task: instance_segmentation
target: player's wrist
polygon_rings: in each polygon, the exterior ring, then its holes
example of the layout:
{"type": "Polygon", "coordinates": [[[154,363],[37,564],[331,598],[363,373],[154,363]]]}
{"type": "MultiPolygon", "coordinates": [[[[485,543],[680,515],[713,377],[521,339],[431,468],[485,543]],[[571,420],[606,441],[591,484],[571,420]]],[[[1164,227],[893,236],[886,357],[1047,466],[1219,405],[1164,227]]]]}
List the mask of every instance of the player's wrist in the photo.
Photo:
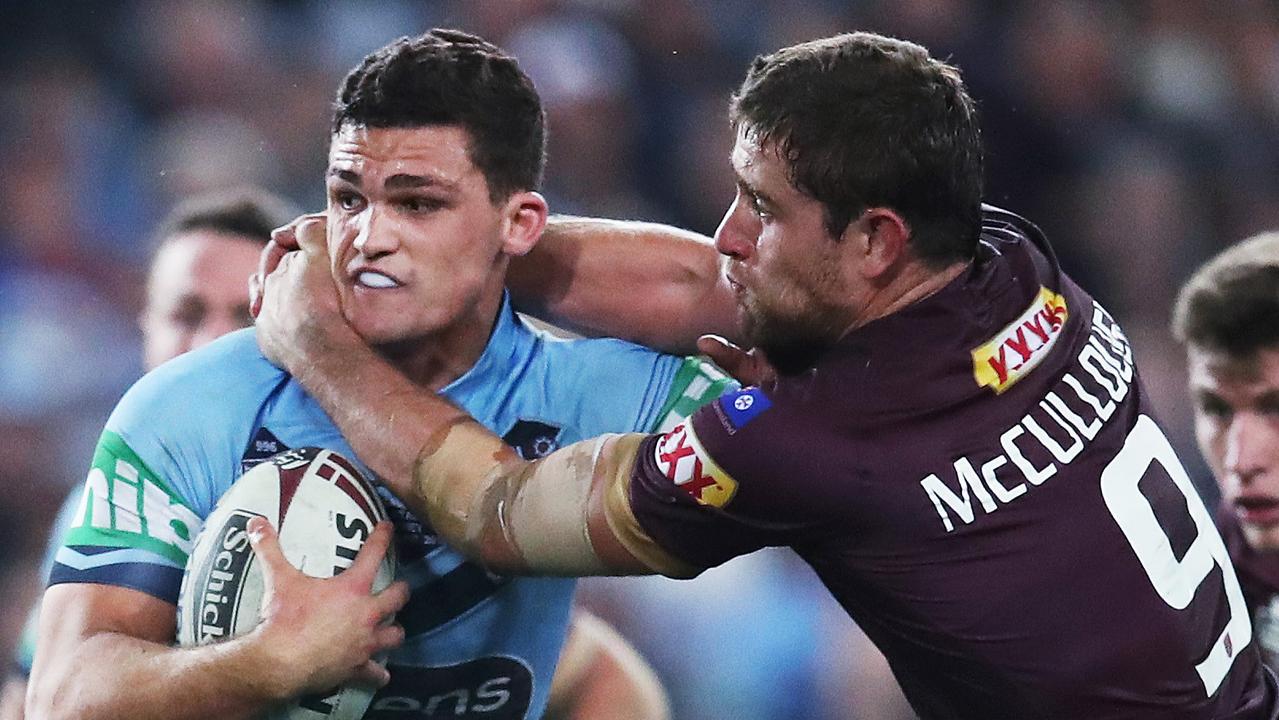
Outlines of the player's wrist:
{"type": "Polygon", "coordinates": [[[280,649],[290,647],[287,638],[280,638],[268,618],[249,633],[226,644],[238,646],[237,674],[244,679],[249,699],[257,703],[274,704],[286,702],[303,694],[307,689],[307,664],[294,657],[289,657],[280,649]]]}

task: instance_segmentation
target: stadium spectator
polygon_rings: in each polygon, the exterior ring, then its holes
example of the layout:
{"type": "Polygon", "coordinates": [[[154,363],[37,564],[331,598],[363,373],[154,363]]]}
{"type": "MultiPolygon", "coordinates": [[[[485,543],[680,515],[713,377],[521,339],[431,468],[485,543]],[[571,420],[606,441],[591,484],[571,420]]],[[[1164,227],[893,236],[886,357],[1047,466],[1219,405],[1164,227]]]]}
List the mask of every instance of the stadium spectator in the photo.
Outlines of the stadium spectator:
{"type": "Polygon", "coordinates": [[[257,337],[268,357],[288,368],[318,399],[366,461],[446,539],[496,572],[575,574],[660,573],[682,578],[764,546],[789,545],[803,557],[886,655],[915,710],[922,718],[1270,718],[1279,709],[1274,678],[1262,665],[1226,548],[1151,410],[1133,363],[1132,349],[1115,319],[1062,272],[1038,228],[1017,216],[982,204],[982,152],[973,105],[955,69],[916,45],[869,33],[854,33],[788,47],[755,61],[731,105],[737,195],[715,235],[723,269],[708,244],[681,232],[631,224],[581,221],[548,245],[529,279],[549,308],[587,326],[681,346],[708,328],[744,339],[756,348],[751,354],[707,342],[728,367],[748,368],[762,384],[727,394],[666,434],[612,436],[571,445],[537,461],[523,460],[461,410],[413,385],[362,342],[340,313],[319,231],[298,234],[299,250],[266,279],[257,337]]]}
{"type": "Polygon", "coordinates": [[[1252,237],[1222,252],[1198,269],[1181,290],[1174,312],[1173,333],[1186,349],[1196,432],[1200,448],[1219,486],[1222,500],[1216,518],[1237,572],[1253,621],[1253,631],[1267,664],[1274,669],[1279,664],[1279,233],[1271,232],[1252,237]]]}

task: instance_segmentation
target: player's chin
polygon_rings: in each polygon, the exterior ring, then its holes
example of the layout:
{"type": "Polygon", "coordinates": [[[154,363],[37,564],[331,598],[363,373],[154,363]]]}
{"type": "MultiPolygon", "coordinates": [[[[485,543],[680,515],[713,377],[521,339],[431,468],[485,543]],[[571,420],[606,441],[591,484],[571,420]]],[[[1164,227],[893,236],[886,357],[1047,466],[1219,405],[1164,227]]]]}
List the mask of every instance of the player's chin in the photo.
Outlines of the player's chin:
{"type": "Polygon", "coordinates": [[[1271,523],[1260,523],[1242,522],[1241,524],[1245,540],[1252,549],[1258,552],[1270,553],[1279,552],[1279,524],[1271,523]]]}
{"type": "Polygon", "coordinates": [[[348,314],[348,321],[357,334],[369,345],[378,346],[398,344],[414,334],[399,321],[400,314],[393,311],[384,313],[368,312],[354,312],[348,314]]]}

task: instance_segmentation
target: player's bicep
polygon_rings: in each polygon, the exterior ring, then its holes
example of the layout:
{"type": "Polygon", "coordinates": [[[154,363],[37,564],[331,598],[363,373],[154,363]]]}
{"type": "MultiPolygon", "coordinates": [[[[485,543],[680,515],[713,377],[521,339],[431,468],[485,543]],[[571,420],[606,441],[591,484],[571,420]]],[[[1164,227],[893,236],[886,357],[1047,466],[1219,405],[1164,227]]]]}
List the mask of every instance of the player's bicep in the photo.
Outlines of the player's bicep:
{"type": "Polygon", "coordinates": [[[167,645],[173,642],[176,631],[176,609],[174,605],[136,590],[108,585],[74,583],[53,586],[46,590],[41,607],[35,659],[31,677],[32,693],[46,696],[56,693],[66,682],[69,675],[82,669],[87,663],[82,651],[86,643],[99,640],[105,636],[121,636],[167,645]]]}
{"type": "Polygon", "coordinates": [[[527,255],[513,260],[506,279],[518,307],[586,335],[619,337],[674,353],[694,353],[697,336],[708,332],[732,336],[737,333],[735,302],[719,271],[721,260],[710,238],[663,225],[582,218],[553,217],[538,245],[527,255]]]}
{"type": "Polygon", "coordinates": [[[608,574],[626,575],[655,573],[684,578],[696,575],[699,570],[680,561],[664,550],[645,532],[636,519],[631,503],[630,489],[633,476],[640,470],[639,454],[647,435],[627,434],[603,438],[594,459],[589,495],[585,512],[587,534],[593,551],[608,574]]]}
{"type": "Polygon", "coordinates": [[[537,574],[578,575],[690,574],[689,569],[668,556],[640,530],[629,507],[627,490],[644,435],[627,434],[606,436],[573,444],[525,466],[511,486],[509,500],[502,504],[504,515],[499,521],[509,542],[508,556],[518,558],[518,566],[537,574]]]}

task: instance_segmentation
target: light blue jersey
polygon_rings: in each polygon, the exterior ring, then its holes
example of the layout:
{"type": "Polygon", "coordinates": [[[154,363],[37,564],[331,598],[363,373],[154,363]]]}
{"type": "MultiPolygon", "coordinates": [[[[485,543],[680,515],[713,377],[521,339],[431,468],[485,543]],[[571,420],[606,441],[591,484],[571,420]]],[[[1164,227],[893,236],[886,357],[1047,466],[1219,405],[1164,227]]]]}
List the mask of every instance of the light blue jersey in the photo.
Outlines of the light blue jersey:
{"type": "MultiPolygon", "coordinates": [[[[270,364],[259,352],[252,329],[241,331],[164,365],[141,379],[123,398],[110,418],[94,457],[83,498],[57,556],[50,582],[103,583],[133,588],[175,604],[185,563],[204,518],[244,469],[284,449],[308,446],[330,448],[359,461],[328,417],[291,377],[270,364]]],[[[390,658],[392,682],[376,696],[368,718],[535,718],[541,716],[569,619],[574,580],[562,578],[511,578],[492,575],[442,544],[389,493],[382,491],[397,527],[399,575],[410,582],[412,597],[397,619],[405,628],[407,640],[390,658]]],[[[706,363],[657,353],[617,340],[559,340],[531,330],[504,304],[487,347],[475,365],[442,392],[529,458],[540,457],[559,446],[605,433],[660,430],[722,391],[730,381],[706,363]]]]}

